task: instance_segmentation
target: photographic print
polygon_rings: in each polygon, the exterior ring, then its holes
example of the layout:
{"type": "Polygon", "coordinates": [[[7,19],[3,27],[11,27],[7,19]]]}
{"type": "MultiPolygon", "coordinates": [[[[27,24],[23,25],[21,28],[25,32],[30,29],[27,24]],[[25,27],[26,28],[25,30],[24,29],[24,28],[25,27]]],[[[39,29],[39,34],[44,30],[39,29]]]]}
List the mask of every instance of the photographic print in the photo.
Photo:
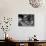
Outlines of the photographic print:
{"type": "Polygon", "coordinates": [[[18,14],[18,26],[34,26],[34,14],[18,14]]]}

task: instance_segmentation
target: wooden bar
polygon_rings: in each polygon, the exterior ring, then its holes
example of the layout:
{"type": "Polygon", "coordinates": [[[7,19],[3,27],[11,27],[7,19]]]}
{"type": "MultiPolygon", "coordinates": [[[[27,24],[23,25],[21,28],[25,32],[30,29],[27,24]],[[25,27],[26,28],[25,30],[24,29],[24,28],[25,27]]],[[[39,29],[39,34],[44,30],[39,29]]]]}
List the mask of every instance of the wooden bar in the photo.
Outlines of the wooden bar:
{"type": "Polygon", "coordinates": [[[46,40],[43,40],[35,41],[23,40],[12,40],[14,41],[11,40],[0,40],[0,44],[1,42],[1,41],[5,44],[6,43],[6,45],[10,45],[9,46],[11,45],[16,46],[46,46],[46,40]],[[3,42],[4,41],[5,41],[5,43],[3,42]],[[24,45],[19,45],[22,44],[24,45]]]}

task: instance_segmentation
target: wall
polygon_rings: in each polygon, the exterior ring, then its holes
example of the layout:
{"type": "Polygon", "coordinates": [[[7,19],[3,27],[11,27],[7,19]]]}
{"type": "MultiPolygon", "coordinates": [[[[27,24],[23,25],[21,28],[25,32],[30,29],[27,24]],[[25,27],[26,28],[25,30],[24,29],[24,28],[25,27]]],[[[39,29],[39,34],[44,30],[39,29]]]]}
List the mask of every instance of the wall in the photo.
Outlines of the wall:
{"type": "MultiPolygon", "coordinates": [[[[15,37],[17,40],[26,40],[29,39],[29,37],[32,37],[35,34],[37,35],[37,37],[39,40],[44,40],[45,39],[45,35],[46,33],[45,33],[45,28],[44,27],[45,27],[45,15],[46,15],[45,11],[46,12],[46,8],[45,8],[46,6],[43,5],[43,7],[40,7],[40,8],[34,8],[30,6],[29,1],[28,0],[0,0],[0,19],[1,19],[1,17],[7,16],[6,17],[13,17],[13,22],[12,22],[12,25],[10,31],[7,32],[10,33],[12,36],[15,37]],[[18,14],[34,14],[35,15],[35,26],[34,27],[20,27],[18,26],[18,14]],[[44,33],[45,33],[45,34],[44,33]]],[[[2,31],[0,31],[1,32],[0,35],[2,35],[2,33],[5,34],[2,31]]],[[[4,39],[2,36],[0,36],[0,39],[2,39],[2,38],[4,39]]]]}

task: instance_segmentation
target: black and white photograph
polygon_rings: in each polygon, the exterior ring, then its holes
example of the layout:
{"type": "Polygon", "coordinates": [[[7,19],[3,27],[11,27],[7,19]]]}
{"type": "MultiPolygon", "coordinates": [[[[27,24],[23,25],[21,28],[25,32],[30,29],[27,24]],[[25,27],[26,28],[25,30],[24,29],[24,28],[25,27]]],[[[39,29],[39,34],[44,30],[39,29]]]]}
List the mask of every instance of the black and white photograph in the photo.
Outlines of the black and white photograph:
{"type": "Polygon", "coordinates": [[[18,14],[18,26],[34,26],[34,14],[18,14]]]}

